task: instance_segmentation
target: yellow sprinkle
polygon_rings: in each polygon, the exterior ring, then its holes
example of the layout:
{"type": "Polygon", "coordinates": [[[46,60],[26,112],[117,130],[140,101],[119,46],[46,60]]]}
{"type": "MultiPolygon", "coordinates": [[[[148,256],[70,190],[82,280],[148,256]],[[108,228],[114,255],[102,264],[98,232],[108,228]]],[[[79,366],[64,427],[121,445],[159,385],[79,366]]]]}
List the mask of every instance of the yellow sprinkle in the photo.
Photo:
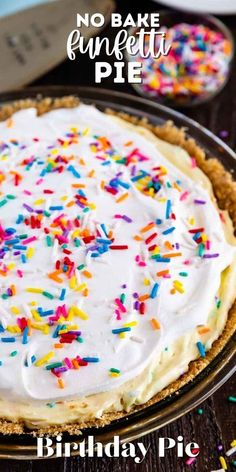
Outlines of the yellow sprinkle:
{"type": "Polygon", "coordinates": [[[31,312],[32,315],[34,320],[37,321],[42,321],[42,319],[38,312],[36,310],[32,309],[31,312]]]}
{"type": "Polygon", "coordinates": [[[45,199],[37,199],[36,201],[35,199],[34,205],[40,205],[45,202],[45,199]]]}
{"type": "Polygon", "coordinates": [[[177,280],[174,280],[173,283],[175,289],[180,293],[184,293],[185,291],[181,282],[177,280]]]}
{"type": "Polygon", "coordinates": [[[13,326],[7,326],[7,328],[6,328],[9,332],[14,333],[20,333],[21,331],[19,327],[20,326],[15,325],[13,326]]]}
{"type": "Polygon", "coordinates": [[[13,306],[10,308],[12,313],[18,315],[16,314],[20,314],[20,311],[18,307],[14,306],[13,306]]]}
{"type": "Polygon", "coordinates": [[[123,327],[132,327],[137,325],[138,324],[137,321],[133,321],[123,324],[123,327]]]}
{"type": "Polygon", "coordinates": [[[69,281],[69,286],[73,291],[77,286],[77,280],[75,276],[72,276],[69,281]]]}
{"type": "Polygon", "coordinates": [[[120,373],[113,372],[109,372],[109,376],[112,377],[119,377],[120,375],[120,373]]]}
{"type": "Polygon", "coordinates": [[[120,197],[116,199],[116,203],[118,203],[126,199],[129,195],[128,191],[127,193],[126,191],[125,193],[120,196],[120,197]]]}
{"type": "Polygon", "coordinates": [[[77,291],[81,291],[87,288],[87,284],[86,283],[82,283],[84,284],[80,284],[77,288],[77,291]]]}
{"type": "Polygon", "coordinates": [[[37,304],[37,302],[35,301],[31,301],[29,304],[32,306],[36,306],[37,304]]]}
{"type": "Polygon", "coordinates": [[[144,280],[144,285],[149,286],[150,284],[150,280],[146,278],[144,280]]]}
{"type": "Polygon", "coordinates": [[[58,154],[59,150],[58,152],[58,149],[55,149],[51,150],[51,152],[52,155],[58,154]]]}
{"type": "Polygon", "coordinates": [[[231,442],[230,446],[232,447],[235,447],[236,445],[236,439],[235,439],[231,442]]]}
{"type": "Polygon", "coordinates": [[[81,309],[78,307],[74,305],[72,305],[69,311],[70,314],[71,310],[75,316],[79,316],[81,319],[86,320],[89,318],[87,314],[81,309]]]}
{"type": "Polygon", "coordinates": [[[58,385],[62,390],[64,388],[65,384],[64,385],[64,380],[61,378],[59,378],[57,379],[58,385]]]}
{"type": "Polygon", "coordinates": [[[16,264],[15,263],[11,263],[7,265],[7,269],[10,270],[14,269],[16,266],[16,264]]]}
{"type": "Polygon", "coordinates": [[[61,197],[60,198],[61,201],[66,201],[68,198],[68,196],[66,195],[61,197]]]}
{"type": "Polygon", "coordinates": [[[55,355],[53,351],[50,351],[49,353],[40,359],[35,362],[34,365],[38,367],[43,365],[49,361],[55,355]]]}
{"type": "Polygon", "coordinates": [[[37,288],[28,287],[27,289],[26,287],[26,291],[28,292],[35,293],[42,293],[43,291],[43,289],[37,288]]]}
{"type": "Polygon", "coordinates": [[[26,253],[27,258],[29,259],[33,256],[35,252],[35,248],[31,247],[30,246],[26,253]]]}
{"type": "Polygon", "coordinates": [[[120,333],[118,334],[119,338],[124,339],[126,337],[126,333],[124,332],[122,333],[120,333]]]}
{"type": "Polygon", "coordinates": [[[195,226],[195,218],[194,217],[190,217],[189,220],[189,224],[193,226],[194,224],[195,226]]]}
{"type": "Polygon", "coordinates": [[[219,460],[223,469],[226,470],[227,470],[227,465],[224,457],[222,455],[221,457],[220,455],[219,460]]]}

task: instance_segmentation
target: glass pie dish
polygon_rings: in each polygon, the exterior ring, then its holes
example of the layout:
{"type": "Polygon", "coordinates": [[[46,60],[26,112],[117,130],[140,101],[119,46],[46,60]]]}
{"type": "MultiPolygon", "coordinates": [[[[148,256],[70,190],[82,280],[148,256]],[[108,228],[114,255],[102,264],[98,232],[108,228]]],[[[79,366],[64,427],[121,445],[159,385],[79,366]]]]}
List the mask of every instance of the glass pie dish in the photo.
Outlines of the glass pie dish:
{"type": "MultiPolygon", "coordinates": [[[[114,421],[107,426],[83,430],[83,434],[76,437],[64,435],[62,440],[69,441],[81,441],[89,435],[94,435],[96,441],[106,443],[111,441],[115,435],[119,435],[121,442],[131,441],[155,430],[175,420],[201,403],[227,380],[235,370],[235,334],[229,340],[223,349],[203,371],[190,382],[173,394],[165,399],[148,407],[142,408],[136,412],[114,421]]],[[[66,87],[47,87],[43,88],[31,88],[2,95],[0,101],[3,105],[14,101],[28,98],[37,99],[44,97],[59,97],[71,95],[78,96],[83,102],[94,104],[102,110],[110,108],[116,111],[121,111],[139,117],[145,117],[152,124],[160,125],[171,119],[179,127],[186,127],[189,133],[206,152],[208,156],[214,155],[222,162],[227,170],[235,172],[235,156],[232,150],[218,138],[197,123],[185,117],[181,114],[158,104],[150,102],[144,99],[138,98],[112,91],[92,88],[66,87]]],[[[0,458],[32,459],[37,458],[35,437],[29,434],[22,435],[0,436],[0,458]]]]}

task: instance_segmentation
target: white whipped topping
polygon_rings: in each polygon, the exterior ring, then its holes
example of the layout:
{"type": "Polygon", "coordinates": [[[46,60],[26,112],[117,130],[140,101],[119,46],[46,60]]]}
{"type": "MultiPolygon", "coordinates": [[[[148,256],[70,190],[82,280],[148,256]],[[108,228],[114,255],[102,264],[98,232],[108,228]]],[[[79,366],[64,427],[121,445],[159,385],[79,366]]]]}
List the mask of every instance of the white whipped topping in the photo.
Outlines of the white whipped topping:
{"type": "MultiPolygon", "coordinates": [[[[232,262],[233,248],[226,242],[219,215],[207,192],[170,163],[157,149],[155,145],[139,134],[129,130],[112,121],[111,117],[90,106],[82,105],[76,108],[55,110],[38,117],[35,109],[23,110],[14,114],[11,121],[0,123],[0,171],[5,177],[1,185],[0,224],[12,239],[27,233],[26,240],[36,235],[37,239],[26,244],[27,250],[16,249],[24,243],[24,237],[0,259],[0,272],[8,265],[7,276],[1,275],[0,320],[3,328],[0,337],[0,394],[1,398],[47,400],[75,398],[110,390],[137,376],[155,356],[184,334],[205,323],[215,303],[222,271],[232,262]],[[67,309],[75,305],[88,315],[88,320],[75,316],[58,322],[52,321],[47,334],[33,327],[24,345],[22,333],[13,332],[19,318],[31,319],[31,323],[46,326],[52,314],[35,320],[31,310],[54,310],[65,304],[67,309]],[[73,223],[67,227],[68,244],[65,248],[76,267],[85,264],[84,269],[76,269],[74,288],[69,287],[69,279],[66,274],[58,275],[64,282],[58,283],[47,276],[55,270],[55,263],[67,256],[53,234],[54,228],[62,232],[61,226],[51,227],[52,223],[61,213],[64,230],[68,220],[73,223]],[[141,193],[132,179],[140,170],[155,173],[152,169],[160,165],[167,169],[167,175],[162,176],[163,184],[153,199],[141,193]],[[78,236],[72,237],[75,230],[89,229],[92,234],[98,230],[102,239],[108,240],[106,233],[112,230],[114,239],[113,245],[128,245],[128,250],[109,250],[96,257],[90,257],[96,249],[87,252],[87,248],[96,244],[96,239],[87,244],[78,236]],[[77,369],[71,368],[61,374],[65,388],[59,388],[56,376],[46,369],[46,365],[66,359],[73,359],[77,356],[84,358],[97,358],[99,362],[91,362],[77,369]],[[60,348],[53,347],[60,339],[52,336],[58,324],[72,326],[72,331],[81,331],[82,342],[74,340],[60,348]],[[202,226],[210,244],[203,254],[218,256],[207,258],[199,255],[199,244],[193,240],[194,234],[188,231],[202,226]],[[150,294],[155,283],[159,285],[156,297],[145,300],[145,314],[134,308],[134,293],[140,295],[150,294]],[[110,162],[104,165],[104,152],[99,149],[95,153],[94,144],[98,142],[98,136],[106,137],[116,151],[105,159],[110,162]],[[79,191],[78,184],[82,184],[88,202],[96,205],[85,212],[78,204],[68,205],[79,191]],[[158,245],[161,255],[181,252],[181,256],[171,257],[169,262],[160,262],[151,258],[152,252],[147,249],[154,244],[158,245]],[[135,149],[147,159],[126,165],[116,162],[116,156],[125,157],[135,149]],[[35,210],[47,211],[42,217],[40,229],[31,228],[24,220],[36,215],[35,210]],[[119,184],[116,196],[101,187],[117,177],[125,185],[119,184]],[[123,338],[111,331],[133,321],[137,323],[123,338]],[[183,284],[184,292],[171,293],[175,279],[183,284]],[[125,293],[125,314],[117,305],[115,300],[125,293]],[[53,295],[53,300],[40,293],[28,292],[28,288],[39,288],[53,295]],[[49,165],[59,156],[58,162],[51,167],[63,165],[63,172],[52,172],[49,165]],[[54,353],[51,359],[39,366],[35,363],[50,352],[54,353]],[[52,245],[47,245],[44,228],[50,228],[52,245]],[[7,298],[3,296],[13,284],[17,293],[7,298]],[[169,270],[170,279],[155,275],[162,270],[169,270]],[[84,290],[75,290],[83,284],[87,284],[88,296],[84,296],[84,290]],[[110,368],[119,369],[120,376],[110,376],[110,368]],[[140,231],[151,222],[156,223],[148,232],[140,231]],[[155,317],[161,329],[153,329],[151,321],[155,317]],[[66,288],[65,300],[60,301],[61,288],[66,288]],[[170,217],[166,218],[168,199],[171,203],[170,217]],[[154,233],[158,234],[149,244],[144,241],[154,233]],[[14,171],[22,176],[16,187],[14,171]],[[80,216],[80,228],[75,227],[73,221],[80,216]],[[118,198],[127,192],[129,197],[117,203],[118,198]],[[93,275],[90,279],[82,273],[85,269],[93,275]],[[2,342],[3,338],[13,338],[15,342],[2,342]],[[68,163],[63,162],[63,156],[72,157],[68,163]],[[166,241],[174,245],[171,250],[166,247],[166,241]],[[164,231],[174,227],[173,232],[165,235],[164,231]],[[126,219],[114,217],[116,215],[125,215],[126,219]],[[26,261],[22,260],[21,253],[26,254],[26,261]],[[74,239],[81,240],[77,248],[74,239]],[[33,248],[34,254],[28,254],[29,248],[33,248]],[[143,240],[133,239],[139,234],[143,240]],[[17,231],[10,236],[11,228],[17,231]],[[121,319],[117,319],[117,308],[121,319]],[[48,172],[42,172],[48,166],[48,172]],[[45,189],[54,193],[45,193],[45,189]]],[[[6,240],[0,243],[0,254],[6,244],[6,240]]]]}

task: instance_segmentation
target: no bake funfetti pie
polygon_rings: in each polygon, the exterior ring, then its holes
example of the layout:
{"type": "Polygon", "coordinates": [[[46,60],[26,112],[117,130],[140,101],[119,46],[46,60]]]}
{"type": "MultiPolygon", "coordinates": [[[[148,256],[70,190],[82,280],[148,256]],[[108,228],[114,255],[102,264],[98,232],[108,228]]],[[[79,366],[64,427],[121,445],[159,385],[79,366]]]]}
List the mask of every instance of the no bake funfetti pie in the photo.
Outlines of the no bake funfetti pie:
{"type": "Polygon", "coordinates": [[[198,374],[220,350],[233,332],[235,323],[235,307],[236,258],[234,228],[236,221],[235,183],[216,159],[206,160],[203,150],[170,123],[160,127],[154,127],[129,116],[102,112],[71,97],[54,100],[46,99],[39,102],[23,101],[2,108],[0,128],[0,284],[0,404],[1,432],[22,432],[27,428],[43,431],[66,430],[73,432],[86,426],[101,425],[167,396],[198,374]]]}

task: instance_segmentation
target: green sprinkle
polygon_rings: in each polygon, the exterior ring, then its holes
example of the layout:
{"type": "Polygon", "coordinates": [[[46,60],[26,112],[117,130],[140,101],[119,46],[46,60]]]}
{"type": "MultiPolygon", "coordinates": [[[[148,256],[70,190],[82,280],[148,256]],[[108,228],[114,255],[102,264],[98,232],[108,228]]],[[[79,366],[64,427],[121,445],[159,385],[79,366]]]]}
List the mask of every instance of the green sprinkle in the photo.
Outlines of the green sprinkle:
{"type": "Polygon", "coordinates": [[[86,265],[82,264],[78,266],[77,269],[80,270],[84,269],[86,267],[84,266],[86,265]]]}
{"type": "Polygon", "coordinates": [[[120,297],[120,301],[122,302],[123,305],[125,303],[125,299],[126,297],[124,293],[122,293],[120,297]]]}
{"type": "Polygon", "coordinates": [[[83,209],[83,213],[87,213],[90,209],[91,208],[87,207],[83,209]]]}
{"type": "Polygon", "coordinates": [[[7,199],[4,199],[0,201],[0,207],[4,206],[7,202],[7,199]]]}
{"type": "Polygon", "coordinates": [[[78,342],[83,343],[84,341],[85,340],[81,337],[79,335],[76,339],[78,342]]]}
{"type": "Polygon", "coordinates": [[[236,460],[233,460],[232,463],[233,466],[236,466],[236,460]]]}
{"type": "Polygon", "coordinates": [[[202,257],[204,253],[204,251],[205,249],[203,244],[201,243],[200,245],[199,243],[198,252],[199,257],[202,257]]]}
{"type": "Polygon", "coordinates": [[[5,300],[9,298],[10,297],[6,294],[2,294],[1,298],[2,296],[2,300],[3,298],[5,300]]]}
{"type": "Polygon", "coordinates": [[[80,240],[76,238],[74,240],[75,247],[79,247],[81,244],[80,240]]]}
{"type": "Polygon", "coordinates": [[[11,194],[7,194],[6,197],[7,199],[12,200],[16,198],[17,197],[11,194]]]}
{"type": "Polygon", "coordinates": [[[50,408],[52,408],[56,406],[56,403],[54,402],[50,403],[47,403],[46,406],[50,408]]]}
{"type": "Polygon", "coordinates": [[[43,295],[48,298],[52,300],[53,298],[54,300],[54,296],[50,293],[46,291],[43,291],[42,294],[43,295]]]}
{"type": "Polygon", "coordinates": [[[61,362],[56,362],[46,365],[46,370],[50,370],[55,368],[63,366],[63,363],[61,362]]]}
{"type": "Polygon", "coordinates": [[[201,408],[200,407],[197,411],[198,414],[201,415],[203,414],[203,409],[201,408]]]}
{"type": "Polygon", "coordinates": [[[120,370],[115,368],[110,368],[109,370],[110,372],[119,374],[120,372],[120,370]]]}
{"type": "Polygon", "coordinates": [[[28,236],[28,234],[23,234],[18,236],[20,240],[21,239],[26,239],[28,236]]]}
{"type": "Polygon", "coordinates": [[[47,235],[46,238],[46,242],[48,247],[51,247],[52,245],[52,240],[51,236],[47,235]]]}
{"type": "Polygon", "coordinates": [[[43,216],[50,217],[51,215],[51,213],[45,210],[44,210],[43,214],[45,215],[43,216]]]}
{"type": "Polygon", "coordinates": [[[179,272],[179,275],[183,277],[187,277],[188,275],[188,273],[186,272],[179,272]]]}
{"type": "Polygon", "coordinates": [[[229,396],[228,399],[229,402],[236,403],[236,397],[234,396],[229,396]]]}
{"type": "Polygon", "coordinates": [[[18,351],[12,351],[10,354],[11,357],[15,357],[18,353],[18,351]]]}
{"type": "Polygon", "coordinates": [[[217,309],[219,309],[221,305],[222,302],[220,301],[222,300],[218,300],[216,305],[217,309]]]}

